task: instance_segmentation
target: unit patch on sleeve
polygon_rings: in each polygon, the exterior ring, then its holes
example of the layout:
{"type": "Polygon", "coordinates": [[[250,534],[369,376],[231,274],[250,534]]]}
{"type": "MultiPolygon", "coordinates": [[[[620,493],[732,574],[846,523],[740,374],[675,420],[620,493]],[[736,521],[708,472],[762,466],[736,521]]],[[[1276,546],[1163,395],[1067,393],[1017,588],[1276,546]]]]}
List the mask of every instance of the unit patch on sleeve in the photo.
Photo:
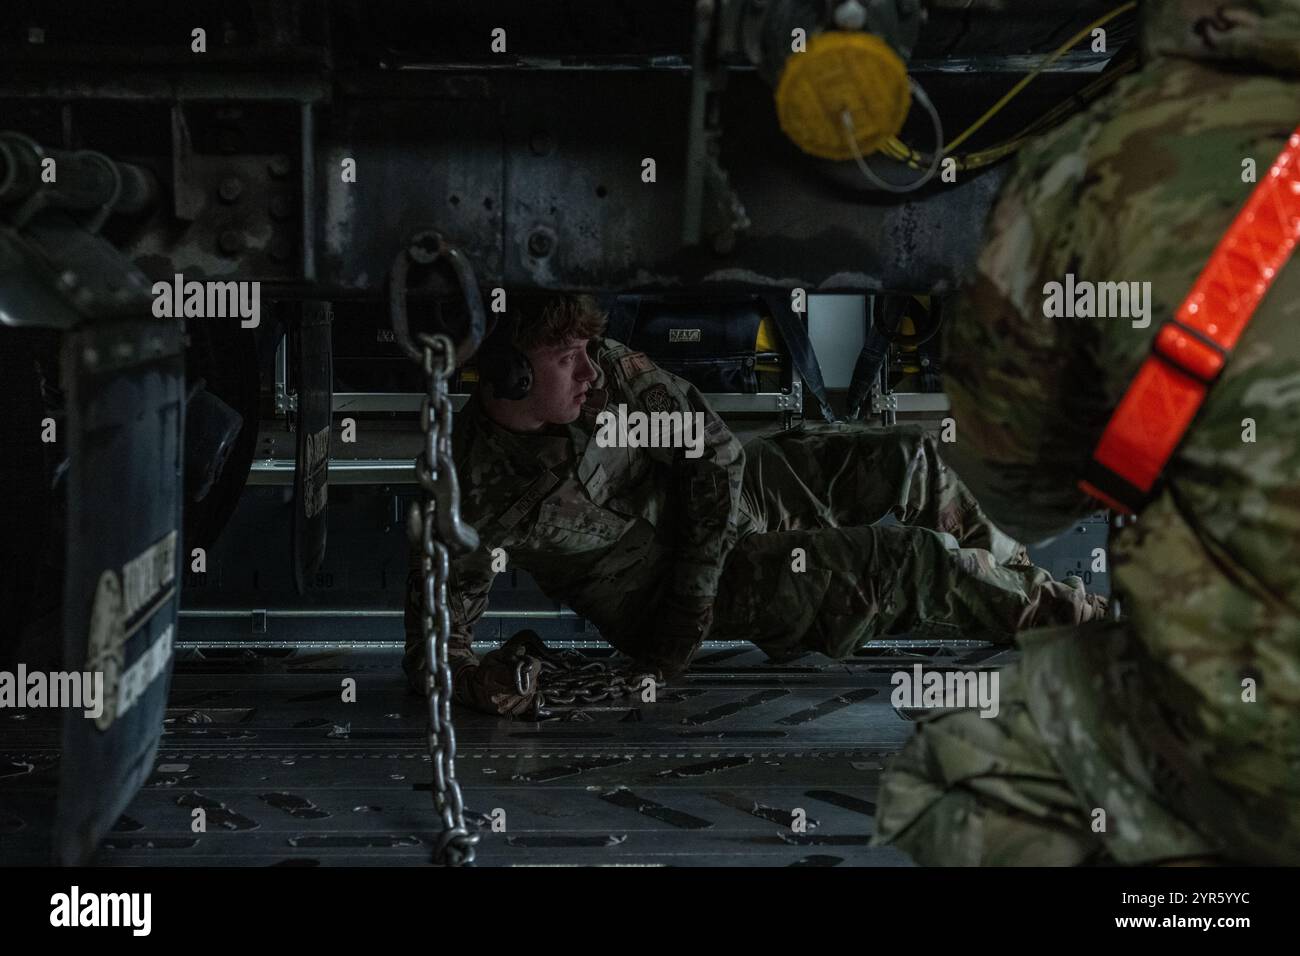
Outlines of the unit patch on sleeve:
{"type": "Polygon", "coordinates": [[[632,352],[619,359],[619,364],[624,377],[629,380],[633,379],[644,373],[651,371],[654,367],[650,359],[642,352],[632,352]]]}
{"type": "Polygon", "coordinates": [[[640,397],[641,402],[646,410],[651,413],[677,411],[677,406],[665,384],[655,384],[643,392],[640,397]]]}

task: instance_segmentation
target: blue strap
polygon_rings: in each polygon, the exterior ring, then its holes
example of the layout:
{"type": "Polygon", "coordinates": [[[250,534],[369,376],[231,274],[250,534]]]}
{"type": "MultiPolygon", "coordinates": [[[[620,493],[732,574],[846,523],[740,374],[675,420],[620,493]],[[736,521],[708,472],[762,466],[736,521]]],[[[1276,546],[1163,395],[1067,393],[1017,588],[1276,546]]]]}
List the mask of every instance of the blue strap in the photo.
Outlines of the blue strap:
{"type": "Polygon", "coordinates": [[[871,322],[853,371],[848,400],[848,416],[850,420],[859,420],[872,388],[877,383],[879,374],[888,356],[890,344],[901,325],[902,315],[900,301],[895,297],[879,294],[871,297],[871,322]]]}

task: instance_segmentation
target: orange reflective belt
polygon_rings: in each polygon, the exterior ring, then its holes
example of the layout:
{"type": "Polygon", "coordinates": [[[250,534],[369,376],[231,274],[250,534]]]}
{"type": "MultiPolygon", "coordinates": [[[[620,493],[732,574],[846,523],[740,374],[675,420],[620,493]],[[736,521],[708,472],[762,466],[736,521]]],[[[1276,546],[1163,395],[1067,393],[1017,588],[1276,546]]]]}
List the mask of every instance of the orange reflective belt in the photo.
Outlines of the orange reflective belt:
{"type": "Polygon", "coordinates": [[[1108,423],[1095,450],[1082,490],[1114,509],[1132,515],[1142,506],[1204,401],[1246,326],[1300,239],[1300,132],[1298,128],[1221,240],[1175,316],[1158,330],[1153,346],[1108,423]]]}

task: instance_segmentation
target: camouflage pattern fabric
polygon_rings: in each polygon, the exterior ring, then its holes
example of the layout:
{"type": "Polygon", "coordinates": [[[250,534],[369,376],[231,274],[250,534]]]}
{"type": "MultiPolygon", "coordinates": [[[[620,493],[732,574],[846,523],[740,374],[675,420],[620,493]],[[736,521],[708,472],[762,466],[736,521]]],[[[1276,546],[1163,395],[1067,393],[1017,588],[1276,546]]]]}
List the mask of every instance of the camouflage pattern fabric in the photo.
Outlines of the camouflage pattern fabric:
{"type": "Polygon", "coordinates": [[[952,637],[977,636],[1008,644],[1020,628],[1090,620],[1105,603],[1031,565],[1026,550],[990,522],[963,483],[942,461],[935,439],[918,426],[887,429],[844,424],[805,426],[748,443],[741,505],[751,529],[732,552],[722,576],[711,637],[720,640],[750,640],[775,657],[812,650],[837,658],[848,656],[865,640],[907,633],[952,637]]]}
{"type": "Polygon", "coordinates": [[[1176,56],[1270,70],[1295,76],[1300,73],[1300,5],[1294,0],[1238,0],[1226,3],[1221,0],[1144,0],[1141,6],[1143,21],[1142,37],[1144,53],[1150,60],[1162,56],[1176,56]]]}
{"type": "MultiPolygon", "coordinates": [[[[743,449],[697,390],[616,341],[604,339],[588,346],[600,374],[577,421],[534,434],[516,434],[491,422],[474,395],[454,425],[454,451],[462,495],[462,517],[480,533],[480,549],[452,562],[448,587],[452,630],[449,657],[461,665],[476,662],[470,649],[473,627],[487,608],[489,590],[502,560],[533,575],[544,593],[582,613],[615,646],[632,651],[641,635],[645,607],[630,616],[625,609],[630,592],[656,588],[660,595],[713,598],[724,558],[737,537],[739,491],[743,470],[743,449]],[[598,413],[625,404],[630,412],[671,411],[705,415],[701,457],[688,460],[681,449],[603,447],[594,439],[598,413]]],[[[424,654],[419,634],[420,594],[408,588],[405,669],[414,686],[418,682],[424,654]]]]}
{"type": "MultiPolygon", "coordinates": [[[[1202,855],[1232,862],[1300,863],[1300,335],[1300,267],[1293,260],[1279,275],[1169,466],[1154,502],[1110,540],[1113,589],[1126,620],[1099,630],[1022,635],[1021,707],[980,724],[972,714],[947,714],[924,723],[884,780],[877,840],[895,843],[925,862],[1080,863],[1097,837],[1109,858],[1132,864],[1202,855]],[[1044,779],[1068,786],[1073,802],[1053,792],[1051,818],[1072,836],[1055,852],[1031,847],[1044,815],[1032,796],[1044,779]],[[1098,808],[1109,822],[1102,833],[1091,829],[1098,808]],[[1027,752],[1032,773],[1016,763],[1027,752]]],[[[990,219],[988,243],[946,336],[948,387],[959,429],[953,460],[991,515],[1010,532],[1036,541],[1094,507],[1075,487],[1086,459],[1163,321],[1171,317],[1255,184],[1242,179],[1252,159],[1261,179],[1300,120],[1300,0],[1221,4],[1170,0],[1144,4],[1144,47],[1153,58],[1105,100],[1024,151],[990,219]],[[1150,325],[1139,329],[1128,319],[1045,319],[1044,287],[1069,273],[1081,280],[1151,282],[1150,325]]]]}
{"type": "MultiPolygon", "coordinates": [[[[575,424],[536,434],[515,434],[495,425],[472,400],[455,431],[463,517],[480,531],[480,550],[453,562],[449,587],[454,668],[475,663],[470,647],[473,626],[486,609],[495,566],[526,569],[547,595],[566,604],[593,623],[613,646],[645,661],[664,654],[652,609],[687,600],[713,601],[713,636],[751,640],[776,654],[804,648],[843,657],[869,636],[929,627],[951,634],[959,627],[1005,642],[1022,626],[1088,620],[1104,603],[1030,565],[1024,549],[989,523],[970,494],[939,458],[937,447],[919,428],[892,430],[849,426],[796,429],[753,442],[746,453],[694,387],[610,339],[591,345],[604,381],[575,424]],[[671,448],[602,448],[593,438],[597,412],[618,406],[697,411],[705,415],[704,455],[694,460],[671,448]],[[807,553],[807,571],[796,572],[791,563],[795,547],[807,553]],[[887,516],[897,527],[870,527],[887,516]]],[[[424,649],[419,634],[419,590],[413,574],[407,609],[406,671],[417,688],[424,649]]]]}

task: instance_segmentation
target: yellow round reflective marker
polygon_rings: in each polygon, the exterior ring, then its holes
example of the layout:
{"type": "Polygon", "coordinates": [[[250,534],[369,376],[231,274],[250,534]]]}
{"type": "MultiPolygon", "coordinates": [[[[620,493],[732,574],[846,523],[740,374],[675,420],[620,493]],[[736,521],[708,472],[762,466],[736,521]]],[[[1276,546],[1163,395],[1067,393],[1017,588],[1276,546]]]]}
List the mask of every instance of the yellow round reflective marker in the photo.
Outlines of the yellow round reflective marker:
{"type": "Polygon", "coordinates": [[[900,130],[910,108],[911,96],[905,64],[883,39],[872,34],[853,32],[826,32],[810,38],[806,52],[789,55],[776,88],[775,97],[779,124],[787,136],[805,152],[824,159],[847,160],[853,156],[843,119],[845,111],[851,116],[854,139],[863,156],[875,151],[900,130]]]}

